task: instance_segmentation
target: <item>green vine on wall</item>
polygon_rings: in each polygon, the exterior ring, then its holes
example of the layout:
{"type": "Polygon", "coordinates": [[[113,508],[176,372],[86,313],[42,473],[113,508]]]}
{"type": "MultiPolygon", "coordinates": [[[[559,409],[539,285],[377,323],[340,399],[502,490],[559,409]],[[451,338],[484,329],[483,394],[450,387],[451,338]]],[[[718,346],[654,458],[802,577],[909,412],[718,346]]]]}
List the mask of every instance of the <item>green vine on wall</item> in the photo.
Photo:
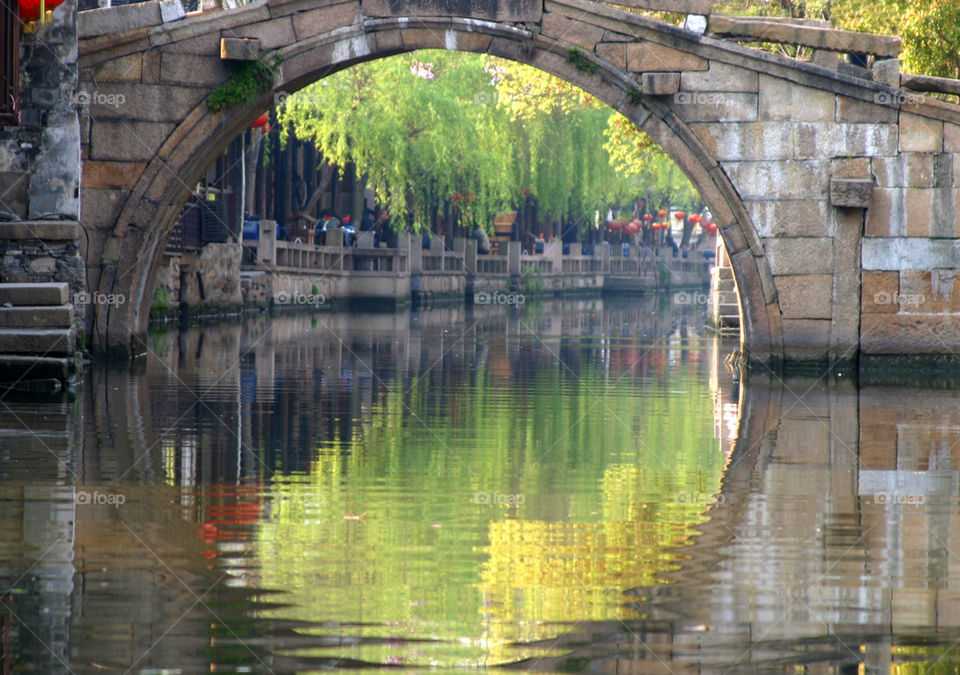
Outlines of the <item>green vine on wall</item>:
{"type": "Polygon", "coordinates": [[[246,62],[234,67],[234,71],[226,82],[214,89],[208,97],[208,107],[213,113],[232,107],[251,102],[271,87],[280,62],[278,57],[272,64],[259,60],[246,62]]]}

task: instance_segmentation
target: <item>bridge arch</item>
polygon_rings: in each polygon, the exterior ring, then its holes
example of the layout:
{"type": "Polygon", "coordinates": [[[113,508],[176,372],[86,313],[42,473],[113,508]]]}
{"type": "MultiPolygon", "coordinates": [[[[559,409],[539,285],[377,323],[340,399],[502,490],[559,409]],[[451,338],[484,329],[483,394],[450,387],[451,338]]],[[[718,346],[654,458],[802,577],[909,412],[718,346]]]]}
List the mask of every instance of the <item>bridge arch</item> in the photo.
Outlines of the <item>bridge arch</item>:
{"type": "Polygon", "coordinates": [[[751,50],[584,0],[558,0],[574,18],[545,11],[535,0],[504,0],[465,12],[391,14],[390,7],[457,5],[423,0],[272,0],[233,11],[199,15],[114,36],[80,34],[81,85],[99,92],[88,111],[82,191],[82,218],[87,234],[88,285],[104,294],[124,294],[125,305],[97,305],[90,320],[97,348],[122,347],[146,330],[156,273],[166,241],[191,190],[208,166],[281,93],[289,93],[357,63],[426,48],[487,53],[528,64],[582,88],[641,126],[686,173],[712,211],[730,256],[742,304],[743,351],[753,362],[776,363],[786,360],[833,361],[856,355],[860,340],[862,208],[831,208],[831,178],[869,179],[871,157],[898,155],[899,109],[875,102],[876,94],[890,87],[751,50]],[[257,37],[265,58],[280,57],[282,64],[273,88],[247,106],[214,113],[206,105],[208,93],[229,75],[219,57],[220,37],[257,37]],[[97,105],[111,93],[137,98],[139,103],[120,108],[97,105]],[[792,218],[814,235],[761,221],[769,214],[777,222],[792,218]],[[576,47],[596,68],[577,69],[567,54],[576,47]],[[695,93],[691,106],[674,94],[684,89],[695,93]],[[783,215],[806,200],[802,213],[783,215]],[[380,7],[371,17],[363,10],[380,7]]]}

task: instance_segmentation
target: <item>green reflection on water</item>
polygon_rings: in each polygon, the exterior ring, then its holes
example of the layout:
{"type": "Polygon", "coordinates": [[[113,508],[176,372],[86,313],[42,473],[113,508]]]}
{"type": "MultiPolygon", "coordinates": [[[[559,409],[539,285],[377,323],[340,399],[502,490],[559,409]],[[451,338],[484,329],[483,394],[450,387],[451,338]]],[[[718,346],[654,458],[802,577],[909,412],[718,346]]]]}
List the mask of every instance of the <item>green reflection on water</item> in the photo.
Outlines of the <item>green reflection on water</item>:
{"type": "Polygon", "coordinates": [[[623,606],[622,590],[654,582],[659,574],[675,567],[676,553],[669,548],[686,542],[706,515],[702,496],[717,492],[726,458],[714,436],[711,393],[704,373],[674,369],[658,381],[606,375],[601,364],[589,360],[575,377],[561,366],[545,369],[528,382],[517,382],[493,355],[471,382],[442,388],[400,378],[385,383],[390,392],[374,402],[373,414],[345,448],[322,447],[307,474],[274,480],[258,533],[258,585],[286,590],[288,606],[265,613],[270,618],[349,624],[302,631],[307,634],[397,638],[396,642],[288,651],[299,656],[338,655],[367,661],[445,665],[495,664],[544,652],[542,648],[509,646],[511,642],[547,639],[565,631],[558,623],[636,617],[623,606]]]}

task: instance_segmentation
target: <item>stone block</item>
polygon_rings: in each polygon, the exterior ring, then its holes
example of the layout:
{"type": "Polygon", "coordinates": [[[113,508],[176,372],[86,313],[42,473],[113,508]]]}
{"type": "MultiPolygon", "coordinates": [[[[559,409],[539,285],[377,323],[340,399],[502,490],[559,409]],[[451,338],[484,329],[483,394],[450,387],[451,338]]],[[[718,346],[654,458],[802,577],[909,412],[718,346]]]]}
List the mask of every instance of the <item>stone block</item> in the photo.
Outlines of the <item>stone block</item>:
{"type": "MultiPolygon", "coordinates": [[[[179,123],[199,104],[209,95],[209,89],[164,84],[101,83],[91,95],[89,108],[92,117],[91,136],[95,138],[97,127],[105,123],[138,124],[148,122],[164,122],[179,123]]],[[[186,74],[190,60],[199,57],[164,54],[164,68],[171,78],[177,73],[186,74]]],[[[213,71],[226,74],[223,64],[217,57],[206,57],[206,63],[213,66],[213,71]]]]}
{"type": "Polygon", "coordinates": [[[874,62],[871,69],[873,73],[874,81],[896,88],[900,88],[900,64],[898,59],[894,58],[889,58],[885,59],[877,58],[874,62]]]}
{"type": "Polygon", "coordinates": [[[805,275],[779,276],[775,278],[779,301],[783,319],[830,319],[832,315],[833,296],[832,281],[832,275],[826,274],[807,274],[805,275]]]}
{"type": "Polygon", "coordinates": [[[895,188],[874,188],[871,197],[871,202],[868,208],[865,232],[866,237],[886,237],[902,235],[904,231],[903,224],[903,191],[895,188]]]}
{"type": "Polygon", "coordinates": [[[146,162],[113,162],[89,160],[83,163],[82,172],[82,186],[90,188],[109,188],[132,189],[142,174],[146,166],[146,162]]]}
{"type": "Polygon", "coordinates": [[[293,15],[294,30],[299,40],[304,40],[310,37],[328,32],[337,28],[351,25],[357,21],[358,9],[357,3],[350,2],[298,13],[293,15]]]}
{"type": "MultiPolygon", "coordinates": [[[[215,87],[229,78],[230,72],[222,59],[216,57],[166,52],[162,55],[161,66],[161,81],[175,85],[194,85],[201,86],[207,89],[215,87]]],[[[174,105],[182,105],[186,114],[189,104],[198,102],[195,92],[185,93],[175,88],[170,90],[172,98],[166,107],[174,105]]],[[[148,117],[139,119],[153,119],[148,117]]],[[[167,87],[162,90],[167,91],[167,87]]]]}
{"type": "Polygon", "coordinates": [[[0,333],[0,353],[15,354],[69,355],[75,351],[75,334],[73,330],[62,329],[1,328],[0,333]]]}
{"type": "Polygon", "coordinates": [[[95,122],[91,130],[90,156],[92,159],[136,162],[149,162],[176,126],[171,123],[147,122],[132,122],[107,120],[95,122]]]}
{"type": "Polygon", "coordinates": [[[898,140],[897,127],[893,125],[863,124],[834,124],[803,122],[797,122],[795,126],[794,148],[796,158],[801,159],[827,157],[847,157],[889,155],[898,154],[898,140]]]}
{"type": "Polygon", "coordinates": [[[794,127],[793,123],[777,122],[718,122],[716,123],[694,123],[690,125],[700,138],[713,150],[712,154],[718,160],[758,160],[763,159],[786,160],[795,158],[794,139],[794,127]]]}
{"type": "Polygon", "coordinates": [[[760,161],[722,162],[723,168],[743,199],[751,200],[765,200],[775,195],[781,199],[827,199],[829,161],[805,161],[791,160],[778,162],[760,161]]]}
{"type": "Polygon", "coordinates": [[[771,272],[775,276],[815,274],[833,274],[833,240],[828,238],[802,237],[798,238],[778,237],[763,240],[764,247],[771,272]]]}
{"type": "Polygon", "coordinates": [[[290,17],[272,19],[240,27],[232,28],[224,31],[221,37],[233,37],[256,38],[260,41],[262,50],[267,51],[286,46],[297,42],[293,27],[293,23],[290,17]]]}
{"type": "Polygon", "coordinates": [[[707,71],[684,71],[681,75],[681,89],[685,91],[731,92],[755,93],[759,91],[759,85],[758,72],[713,60],[709,62],[707,71]]]}
{"type": "Polygon", "coordinates": [[[703,122],[749,122],[757,119],[757,95],[749,93],[713,93],[680,91],[673,96],[672,102],[677,112],[686,123],[703,122]]]}
{"type": "Polygon", "coordinates": [[[0,326],[8,328],[70,328],[73,324],[73,311],[72,306],[64,305],[63,306],[41,307],[37,306],[27,307],[0,307],[0,326]]]}
{"type": "Polygon", "coordinates": [[[1,283],[0,288],[0,305],[8,303],[14,306],[54,306],[67,304],[70,299],[69,285],[65,283],[1,283]]]}
{"type": "Polygon", "coordinates": [[[830,202],[833,206],[855,208],[867,208],[871,202],[871,195],[873,188],[873,179],[848,179],[832,178],[830,182],[830,202]]]}
{"type": "Polygon", "coordinates": [[[141,54],[131,54],[107,62],[101,65],[95,70],[95,76],[91,79],[95,82],[140,82],[142,74],[142,58],[141,54]]]}
{"type": "Polygon", "coordinates": [[[831,177],[841,179],[866,179],[871,178],[871,159],[868,157],[855,157],[851,158],[835,158],[831,160],[830,167],[831,177]]]}
{"type": "Polygon", "coordinates": [[[641,74],[641,90],[644,94],[657,96],[674,95],[679,91],[680,77],[680,73],[648,73],[641,74]]]}
{"type": "Polygon", "coordinates": [[[220,51],[220,57],[222,60],[245,61],[256,61],[260,55],[260,45],[259,40],[252,38],[229,38],[225,37],[221,38],[220,51]]]}
{"type": "Polygon", "coordinates": [[[960,241],[951,239],[935,239],[923,237],[889,237],[864,239],[862,251],[863,269],[876,270],[939,269],[960,269],[960,241]]]}
{"type": "Polygon", "coordinates": [[[594,51],[597,45],[603,39],[603,28],[580,21],[576,21],[555,12],[545,12],[542,17],[541,33],[545,35],[564,42],[577,45],[588,51],[594,51]]]}
{"type": "Polygon", "coordinates": [[[492,0],[488,2],[479,2],[475,0],[361,0],[361,10],[368,17],[438,16],[469,17],[494,21],[512,23],[535,23],[541,21],[542,11],[542,0],[492,0]]]}
{"type": "Polygon", "coordinates": [[[897,108],[873,101],[865,101],[837,95],[836,121],[848,123],[866,123],[897,124],[899,115],[897,108]]]}
{"type": "Polygon", "coordinates": [[[905,152],[941,152],[943,147],[943,121],[932,119],[908,113],[900,112],[900,151],[905,152]]]}
{"type": "Polygon", "coordinates": [[[900,312],[911,313],[939,313],[955,311],[953,307],[956,303],[954,290],[957,273],[953,270],[904,270],[899,275],[899,295],[895,298],[900,312]]]}
{"type": "Polygon", "coordinates": [[[621,70],[626,70],[626,45],[622,42],[602,42],[596,45],[596,52],[599,57],[609,62],[621,70]]]}
{"type": "Polygon", "coordinates": [[[792,200],[744,200],[744,204],[760,237],[826,237],[831,235],[831,215],[829,206],[826,200],[790,199],[792,200]]]}
{"type": "Polygon", "coordinates": [[[704,71],[708,69],[709,64],[707,60],[684,51],[650,42],[627,43],[627,69],[631,72],[646,72],[653,71],[662,72],[691,70],[696,71],[704,71]]]}
{"type": "Polygon", "coordinates": [[[862,275],[861,290],[861,313],[888,314],[898,312],[898,304],[895,300],[899,293],[899,273],[894,271],[885,272],[863,271],[862,275]]]}
{"type": "Polygon", "coordinates": [[[863,314],[861,321],[861,349],[863,354],[885,354],[892,355],[915,354],[940,354],[955,355],[960,353],[960,317],[946,314],[863,314]]]}
{"type": "Polygon", "coordinates": [[[116,223],[116,219],[129,191],[114,189],[98,189],[90,188],[83,186],[81,190],[81,200],[82,204],[81,219],[86,229],[112,229],[116,223]]]}
{"type": "Polygon", "coordinates": [[[784,356],[790,360],[813,361],[826,361],[828,357],[831,324],[830,320],[804,319],[791,319],[786,317],[782,320],[784,356]]]}
{"type": "Polygon", "coordinates": [[[833,93],[801,86],[785,80],[760,74],[759,82],[760,120],[818,121],[834,121],[836,106],[835,97],[833,93]]]}
{"type": "Polygon", "coordinates": [[[28,209],[29,174],[17,172],[0,172],[0,211],[5,211],[22,218],[26,218],[28,209]]]}
{"type": "Polygon", "coordinates": [[[931,222],[933,215],[933,197],[936,190],[919,188],[906,188],[904,201],[905,205],[905,234],[909,237],[929,237],[931,233],[931,222]]]}
{"type": "Polygon", "coordinates": [[[37,240],[47,242],[75,242],[82,233],[78,222],[57,220],[55,221],[32,221],[0,222],[0,240],[37,240]]]}
{"type": "MultiPolygon", "coordinates": [[[[944,135],[944,145],[943,150],[946,152],[960,152],[960,125],[948,123],[945,123],[943,131],[944,135]]],[[[957,163],[955,160],[955,166],[957,163]]]]}
{"type": "Polygon", "coordinates": [[[122,33],[133,29],[161,25],[162,21],[159,3],[155,2],[144,2],[127,5],[122,5],[106,8],[90,10],[78,13],[78,34],[80,39],[86,39],[102,35],[122,33]]]}
{"type": "Polygon", "coordinates": [[[903,153],[898,156],[890,157],[874,157],[872,161],[872,169],[879,187],[934,187],[934,162],[936,155],[932,153],[903,153]]]}
{"type": "Polygon", "coordinates": [[[182,4],[181,0],[160,0],[159,5],[161,19],[163,23],[167,23],[179,20],[185,18],[186,13],[182,4]]]}

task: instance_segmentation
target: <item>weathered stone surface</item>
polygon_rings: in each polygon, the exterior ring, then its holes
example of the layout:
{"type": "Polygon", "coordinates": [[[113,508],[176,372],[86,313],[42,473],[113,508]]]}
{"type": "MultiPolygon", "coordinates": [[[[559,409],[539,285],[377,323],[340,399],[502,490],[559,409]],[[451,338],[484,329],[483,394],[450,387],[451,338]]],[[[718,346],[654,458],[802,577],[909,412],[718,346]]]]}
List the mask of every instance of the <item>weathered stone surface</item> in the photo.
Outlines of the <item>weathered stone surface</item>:
{"type": "MultiPolygon", "coordinates": [[[[92,119],[92,129],[94,136],[99,125],[106,123],[113,123],[120,119],[127,120],[131,124],[146,122],[180,122],[199,103],[209,95],[209,89],[177,86],[173,84],[164,85],[123,83],[103,83],[91,94],[89,108],[92,119]]],[[[192,57],[174,57],[178,65],[170,67],[181,70],[192,57]]],[[[210,59],[218,64],[215,70],[222,72],[223,64],[214,57],[210,59]]],[[[163,55],[165,59],[171,55],[163,55]]]]}
{"type": "Polygon", "coordinates": [[[960,152],[960,125],[955,124],[945,123],[943,131],[944,135],[944,151],[949,152],[960,152]]]}
{"type": "Polygon", "coordinates": [[[76,241],[82,234],[78,223],[71,221],[61,221],[36,221],[0,222],[0,240],[76,241]]]}
{"type": "Polygon", "coordinates": [[[759,201],[747,199],[744,203],[758,232],[761,237],[826,237],[832,235],[829,205],[825,199],[774,200],[764,199],[759,201]]]}
{"type": "Polygon", "coordinates": [[[140,54],[133,54],[122,57],[107,62],[97,68],[96,73],[93,79],[97,82],[136,82],[140,81],[142,73],[142,58],[140,54]]]}
{"type": "Polygon", "coordinates": [[[85,39],[102,35],[120,33],[137,28],[160,25],[162,21],[159,2],[144,2],[140,3],[85,11],[79,13],[78,25],[80,38],[85,39]]]}
{"type": "Polygon", "coordinates": [[[69,355],[75,351],[76,346],[75,331],[67,329],[2,328],[0,332],[0,353],[15,354],[69,355]]]}
{"type": "Polygon", "coordinates": [[[783,344],[786,357],[794,360],[813,361],[826,361],[828,357],[831,324],[830,320],[802,319],[793,319],[785,317],[782,322],[783,330],[783,344]]]}
{"type": "Polygon", "coordinates": [[[780,162],[748,161],[735,162],[731,161],[721,163],[733,183],[738,186],[744,199],[753,200],[769,199],[773,196],[783,199],[823,199],[827,198],[829,162],[823,161],[802,161],[793,160],[780,162]]]}
{"type": "Polygon", "coordinates": [[[89,160],[83,164],[82,184],[86,188],[112,188],[131,189],[139,178],[146,166],[146,162],[112,162],[89,160]]]}
{"type": "Polygon", "coordinates": [[[899,59],[895,58],[879,59],[879,58],[874,61],[871,69],[874,77],[874,81],[896,88],[900,88],[900,64],[899,59]]]}
{"type": "Polygon", "coordinates": [[[577,45],[589,51],[594,51],[597,45],[603,38],[603,29],[583,22],[575,21],[561,14],[553,12],[547,12],[543,14],[541,32],[546,35],[555,39],[577,45]]]}
{"type": "Polygon", "coordinates": [[[680,81],[680,73],[643,73],[641,77],[641,91],[645,94],[657,96],[675,94],[679,91],[680,81]]]}
{"type": "Polygon", "coordinates": [[[882,270],[899,271],[913,269],[957,269],[960,265],[960,243],[956,240],[944,240],[924,238],[889,237],[885,238],[863,239],[863,270],[882,270]]]}
{"type": "Polygon", "coordinates": [[[691,70],[696,71],[704,71],[708,69],[708,61],[692,54],[666,46],[648,42],[627,43],[627,69],[632,72],[658,71],[658,72],[691,70]]]}
{"type": "Polygon", "coordinates": [[[897,302],[899,311],[906,313],[933,313],[956,312],[960,303],[960,286],[956,285],[957,270],[905,270],[899,274],[900,288],[897,302]]]}
{"type": "Polygon", "coordinates": [[[0,307],[0,326],[11,328],[64,328],[69,329],[73,323],[73,306],[65,305],[50,307],[0,307]]]}
{"type": "Polygon", "coordinates": [[[960,354],[960,317],[937,314],[868,314],[864,313],[861,322],[861,349],[864,354],[888,354],[901,356],[905,354],[960,354]]]}
{"type": "Polygon", "coordinates": [[[837,99],[836,122],[896,124],[899,116],[897,108],[855,99],[840,95],[837,99]]]}
{"type": "Polygon", "coordinates": [[[358,17],[358,4],[350,2],[293,14],[293,20],[294,30],[299,40],[304,40],[316,35],[355,23],[358,17]]]}
{"type": "Polygon", "coordinates": [[[895,300],[899,293],[899,272],[878,272],[864,271],[862,275],[861,298],[862,313],[895,313],[898,309],[898,304],[895,300]]]}
{"type": "Polygon", "coordinates": [[[626,70],[626,44],[619,42],[612,43],[610,42],[603,42],[596,45],[596,52],[599,57],[608,61],[621,70],[626,70]]]}
{"type": "Polygon", "coordinates": [[[70,296],[69,284],[65,283],[5,283],[0,285],[0,305],[8,303],[14,306],[50,306],[63,305],[69,302],[70,296]]]}
{"type": "Polygon", "coordinates": [[[866,208],[870,206],[873,183],[872,179],[848,179],[832,178],[830,182],[830,201],[833,206],[857,208],[866,208]]]}
{"type": "Polygon", "coordinates": [[[176,126],[170,123],[111,121],[100,121],[93,126],[91,133],[90,157],[94,159],[136,162],[146,162],[153,158],[157,149],[176,126]]]}
{"type": "Polygon", "coordinates": [[[220,58],[224,60],[243,61],[254,61],[258,59],[260,55],[260,45],[259,40],[252,38],[231,38],[226,37],[221,38],[220,51],[220,58]]]}
{"type": "Polygon", "coordinates": [[[832,276],[828,274],[804,274],[806,275],[780,276],[775,278],[783,319],[831,319],[833,302],[832,276]]]}
{"type": "Polygon", "coordinates": [[[904,190],[905,200],[905,232],[908,237],[928,237],[931,233],[932,210],[934,191],[930,189],[908,188],[904,190]]]}
{"type": "Polygon", "coordinates": [[[732,92],[755,93],[759,91],[758,72],[720,62],[710,61],[707,71],[684,71],[681,75],[681,89],[688,91],[732,92]]]}
{"type": "Polygon", "coordinates": [[[294,31],[292,19],[288,17],[282,17],[224,31],[223,37],[234,37],[255,38],[259,39],[262,51],[271,50],[291,44],[297,41],[294,31]]]}
{"type": "Polygon", "coordinates": [[[872,168],[879,187],[934,187],[934,155],[929,153],[903,153],[897,156],[889,157],[874,157],[872,161],[872,168]]]}
{"type": "Polygon", "coordinates": [[[365,15],[375,17],[408,16],[445,16],[468,17],[506,22],[529,22],[534,23],[540,21],[542,12],[542,3],[538,0],[495,0],[491,1],[479,0],[362,0],[361,7],[365,15]]]}
{"type": "Polygon", "coordinates": [[[761,74],[759,78],[760,108],[760,120],[830,121],[834,119],[836,106],[835,95],[830,92],[799,86],[795,83],[761,74]]]}
{"type": "Polygon", "coordinates": [[[903,191],[898,189],[880,188],[875,187],[872,192],[870,204],[868,208],[865,235],[872,237],[883,237],[898,236],[905,233],[903,225],[904,218],[903,203],[903,191]]]}
{"type": "Polygon", "coordinates": [[[699,122],[750,122],[757,119],[757,95],[746,93],[713,93],[680,91],[673,96],[672,103],[676,108],[681,117],[688,123],[699,122]]]}
{"type": "Polygon", "coordinates": [[[186,14],[181,0],[160,0],[159,5],[161,20],[165,23],[167,23],[185,18],[186,14]]]}
{"type": "Polygon", "coordinates": [[[833,269],[833,241],[828,238],[800,237],[796,238],[782,237],[763,240],[765,250],[771,271],[775,276],[805,274],[832,273],[833,269]]]}
{"type": "Polygon", "coordinates": [[[876,124],[837,124],[800,122],[795,125],[794,145],[796,158],[800,159],[809,158],[893,155],[897,153],[898,134],[896,126],[876,124]]]}
{"type": "Polygon", "coordinates": [[[853,158],[836,158],[831,160],[830,166],[831,176],[835,178],[846,179],[866,179],[871,177],[871,161],[869,157],[855,157],[853,158]]]}
{"type": "Polygon", "coordinates": [[[900,150],[904,152],[941,152],[943,145],[943,121],[935,120],[908,113],[902,112],[900,116],[900,150]]]}

